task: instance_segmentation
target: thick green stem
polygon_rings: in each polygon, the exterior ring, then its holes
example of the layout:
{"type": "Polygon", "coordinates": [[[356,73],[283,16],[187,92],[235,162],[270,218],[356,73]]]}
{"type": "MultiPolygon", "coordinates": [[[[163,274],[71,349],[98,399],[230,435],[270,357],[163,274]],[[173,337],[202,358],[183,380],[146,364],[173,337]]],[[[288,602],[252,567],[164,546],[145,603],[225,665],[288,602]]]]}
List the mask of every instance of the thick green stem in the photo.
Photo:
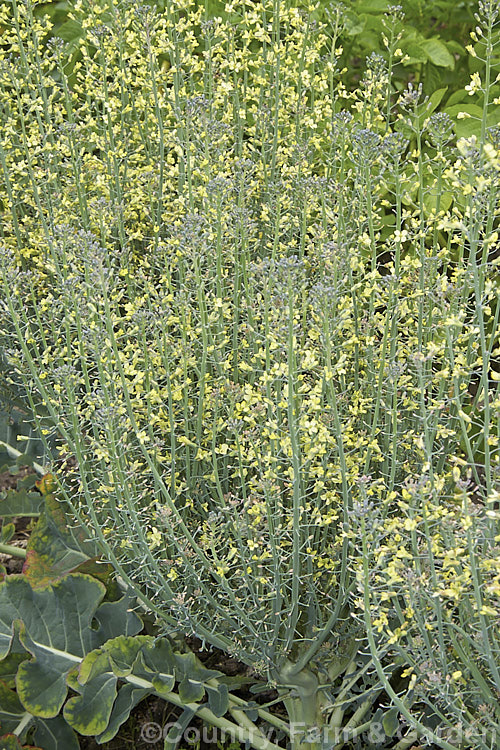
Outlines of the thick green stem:
{"type": "Polygon", "coordinates": [[[293,661],[287,660],[279,671],[277,678],[279,691],[286,688],[287,694],[283,699],[290,721],[290,739],[292,750],[315,750],[321,747],[320,729],[323,723],[321,708],[318,678],[308,667],[296,674],[293,661]]]}
{"type": "MultiPolygon", "coordinates": [[[[265,738],[259,730],[256,731],[251,728],[242,727],[221,717],[217,717],[210,709],[202,705],[194,703],[185,704],[177,694],[173,692],[166,693],[162,692],[160,697],[177,706],[184,709],[188,708],[194,711],[199,718],[220,729],[233,740],[243,743],[248,743],[258,750],[283,750],[265,738]]],[[[150,688],[151,684],[147,680],[130,675],[123,678],[129,683],[139,687],[150,688]]]]}
{"type": "Polygon", "coordinates": [[[0,543],[0,553],[23,559],[25,559],[27,554],[25,549],[15,546],[7,544],[0,543]]]}

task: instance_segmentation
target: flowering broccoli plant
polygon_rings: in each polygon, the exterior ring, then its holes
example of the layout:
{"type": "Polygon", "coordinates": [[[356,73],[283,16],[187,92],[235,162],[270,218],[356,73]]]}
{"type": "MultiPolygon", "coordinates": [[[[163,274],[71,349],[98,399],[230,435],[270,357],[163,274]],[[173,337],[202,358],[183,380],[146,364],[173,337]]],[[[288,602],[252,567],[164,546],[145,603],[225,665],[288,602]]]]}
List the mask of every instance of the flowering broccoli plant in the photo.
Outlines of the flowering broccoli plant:
{"type": "MultiPolygon", "coordinates": [[[[438,644],[439,660],[452,648],[449,664],[472,655],[470,640],[462,641],[461,611],[449,610],[446,597],[464,596],[481,625],[493,684],[479,663],[471,672],[491,698],[499,688],[495,649],[499,564],[495,503],[499,471],[497,371],[499,305],[497,301],[499,130],[488,126],[492,97],[498,93],[489,54],[477,135],[456,141],[450,116],[436,113],[440,95],[426,99],[411,86],[398,97],[391,88],[391,69],[381,56],[372,56],[356,93],[346,93],[337,64],[340,23],[321,25],[286,2],[251,3],[209,22],[189,0],[170,2],[163,14],[133,2],[76,2],[72,20],[80,29],[76,50],[50,35],[50,21],[16,0],[3,19],[1,90],[4,127],[0,155],[3,172],[2,335],[12,385],[21,384],[37,421],[53,457],[72,457],[58,477],[61,494],[123,580],[165,629],[189,633],[241,659],[278,689],[289,716],[293,746],[346,745],[392,703],[383,727],[390,735],[399,710],[413,730],[397,747],[409,747],[419,734],[447,748],[456,747],[439,726],[467,696],[457,669],[427,689],[440,692],[435,702],[414,688],[419,668],[428,681],[421,650],[438,644]],[[468,579],[470,554],[482,555],[468,579]],[[470,537],[459,549],[454,542],[464,529],[470,537]]],[[[491,42],[493,8],[483,8],[491,42]]]]}

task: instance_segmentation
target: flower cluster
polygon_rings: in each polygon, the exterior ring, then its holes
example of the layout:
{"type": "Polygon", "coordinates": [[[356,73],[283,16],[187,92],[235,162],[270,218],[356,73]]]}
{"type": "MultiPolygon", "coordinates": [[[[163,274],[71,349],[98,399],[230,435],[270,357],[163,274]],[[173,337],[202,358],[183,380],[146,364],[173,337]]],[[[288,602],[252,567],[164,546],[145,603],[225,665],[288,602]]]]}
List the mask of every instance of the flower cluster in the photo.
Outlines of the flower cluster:
{"type": "Polygon", "coordinates": [[[284,653],[297,657],[325,628],[337,606],[345,619],[350,593],[366,584],[359,551],[360,527],[370,544],[374,628],[395,644],[412,633],[443,632],[442,618],[452,621],[463,600],[481,618],[499,610],[500,559],[495,529],[499,466],[498,327],[498,131],[491,130],[488,142],[452,141],[451,125],[441,116],[423,117],[417,90],[405,91],[393,119],[386,119],[388,75],[383,58],[374,57],[350,106],[335,69],[336,41],[324,25],[308,26],[298,10],[283,2],[245,2],[233,19],[204,21],[195,2],[172,0],[163,15],[140,3],[77,0],[71,18],[82,27],[76,50],[57,43],[43,56],[39,47],[50,32],[50,20],[25,3],[14,14],[4,9],[0,75],[3,238],[2,271],[8,292],[1,314],[11,364],[25,380],[33,402],[49,410],[67,450],[77,458],[68,499],[79,518],[90,515],[96,537],[120,569],[183,628],[223,643],[249,663],[278,664],[284,653]],[[484,551],[477,571],[469,561],[479,544],[484,551]],[[330,45],[332,65],[325,69],[321,57],[330,45]]]}

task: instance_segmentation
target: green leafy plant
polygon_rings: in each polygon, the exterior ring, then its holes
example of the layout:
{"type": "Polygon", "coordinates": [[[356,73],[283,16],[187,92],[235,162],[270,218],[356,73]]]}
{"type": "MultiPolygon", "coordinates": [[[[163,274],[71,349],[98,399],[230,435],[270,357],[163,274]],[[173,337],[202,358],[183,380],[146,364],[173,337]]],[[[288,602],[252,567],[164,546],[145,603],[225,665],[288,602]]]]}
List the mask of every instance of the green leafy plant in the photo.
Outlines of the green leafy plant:
{"type": "MultiPolygon", "coordinates": [[[[128,610],[129,601],[99,605],[104,593],[104,586],[92,578],[76,574],[63,579],[49,586],[32,589],[25,577],[10,577],[0,585],[0,605],[2,624],[2,651],[0,655],[5,666],[11,664],[15,677],[16,693],[10,692],[8,713],[3,707],[1,718],[3,728],[19,737],[33,720],[36,726],[35,735],[44,747],[57,747],[57,743],[67,742],[67,748],[79,748],[76,736],[62,717],[58,716],[67,695],[66,675],[83,660],[86,654],[109,639],[125,633],[136,633],[143,627],[138,617],[128,610]],[[90,627],[92,621],[99,623],[97,629],[90,627]]],[[[106,729],[109,723],[116,693],[115,680],[101,676],[89,689],[85,698],[73,699],[73,712],[70,702],[66,709],[81,732],[96,734],[99,728],[106,729]]],[[[131,707],[133,699],[118,701],[131,707]]],[[[8,696],[4,695],[2,702],[4,708],[8,696]]],[[[78,683],[72,682],[73,688],[78,688],[78,683]]],[[[4,685],[4,693],[10,689],[4,685]]]]}
{"type": "MultiPolygon", "coordinates": [[[[491,383],[499,313],[494,273],[498,238],[498,131],[488,125],[491,76],[485,79],[480,138],[456,141],[450,116],[438,112],[444,88],[427,99],[411,84],[392,105],[391,63],[373,56],[355,94],[347,96],[342,82],[340,26],[306,19],[295,6],[277,1],[206,21],[200,9],[186,2],[168,3],[164,13],[119,2],[77,4],[70,18],[83,29],[77,45],[82,58],[71,80],[65,74],[69,51],[56,39],[42,58],[37,41],[47,33],[47,21],[15,2],[6,25],[19,54],[22,77],[4,63],[0,85],[7,135],[1,143],[5,221],[1,271],[5,294],[1,328],[10,367],[25,389],[27,402],[40,431],[54,459],[67,457],[65,470],[55,473],[63,502],[163,632],[193,633],[206,643],[238,657],[279,693],[289,722],[267,713],[263,719],[288,731],[291,747],[345,746],[380,720],[386,740],[395,734],[400,711],[411,729],[395,746],[408,747],[421,736],[455,750],[413,690],[408,654],[370,613],[365,584],[378,574],[375,544],[382,534],[386,565],[379,581],[381,600],[400,606],[389,561],[402,556],[401,515],[409,509],[405,493],[432,473],[431,515],[447,514],[460,529],[468,515],[453,496],[457,466],[467,466],[484,504],[496,488],[498,411],[491,383]],[[370,537],[362,519],[380,526],[370,537]]],[[[87,672],[113,685],[119,675],[109,668],[112,641],[97,657],[83,653],[76,690],[85,695],[87,672]]],[[[258,748],[270,747],[260,727],[235,706],[239,738],[258,748]]],[[[195,706],[200,717],[216,714],[207,681],[208,706],[195,706]]],[[[121,676],[146,679],[129,659],[121,676]]],[[[491,567],[499,564],[496,550],[487,548],[491,567]]],[[[492,6],[485,18],[493,40],[492,6]]],[[[135,661],[141,640],[130,640],[135,661]]]]}
{"type": "MultiPolygon", "coordinates": [[[[0,502],[0,515],[4,517],[26,515],[40,518],[30,536],[27,551],[9,547],[5,551],[18,554],[24,552],[26,559],[22,576],[8,576],[0,590],[0,611],[2,651],[0,655],[0,727],[4,733],[0,738],[1,748],[21,748],[21,742],[30,736],[46,750],[79,748],[78,735],[93,735],[102,743],[112,739],[137,703],[149,695],[156,695],[182,710],[176,724],[177,731],[196,715],[233,737],[240,736],[241,726],[221,717],[230,711],[247,730],[255,725],[245,716],[274,718],[255,703],[245,701],[228,692],[228,687],[240,685],[240,680],[228,678],[216,670],[207,670],[182,640],[135,635],[144,628],[142,621],[134,612],[134,602],[112,583],[109,566],[91,559],[85,534],[71,532],[61,503],[52,493],[55,479],[36,464],[42,479],[32,475],[14,490],[9,490],[0,502]],[[26,484],[39,487],[40,492],[27,492],[26,484]],[[68,686],[78,697],[68,699],[68,686]]],[[[10,454],[17,454],[15,466],[32,465],[32,459],[7,445],[10,454]]],[[[276,747],[256,728],[255,746],[269,748],[276,747]]],[[[277,731],[286,724],[277,719],[277,731]]]]}
{"type": "MultiPolygon", "coordinates": [[[[192,652],[182,652],[168,639],[136,635],[142,628],[142,621],[130,608],[131,601],[126,597],[118,601],[101,603],[105,590],[103,584],[88,575],[70,574],[49,585],[32,587],[27,578],[12,576],[0,584],[1,656],[4,681],[0,718],[3,728],[21,737],[28,727],[45,750],[57,747],[79,748],[76,733],[95,736],[102,743],[112,739],[135,705],[146,696],[152,693],[184,709],[178,723],[197,714],[203,719],[238,736],[239,727],[221,717],[230,709],[236,716],[240,713],[238,699],[228,694],[227,684],[219,682],[220,672],[204,668],[192,652]],[[68,686],[77,694],[68,699],[68,686]],[[11,689],[14,674],[16,693],[11,689]],[[205,705],[198,705],[207,695],[205,705]]],[[[276,748],[258,731],[253,743],[257,748],[276,748]]]]}
{"type": "Polygon", "coordinates": [[[499,585],[498,532],[499,511],[494,509],[496,492],[483,507],[470,492],[471,479],[461,478],[457,467],[455,500],[463,505],[463,519],[459,521],[444,510],[439,518],[436,509],[430,509],[429,496],[432,491],[432,479],[424,477],[420,486],[408,491],[403,527],[408,533],[399,549],[398,560],[385,546],[382,533],[374,529],[372,521],[363,519],[364,550],[367,557],[367,573],[363,587],[367,626],[374,654],[379,652],[379,632],[394,644],[407,665],[406,676],[411,676],[411,694],[415,704],[412,710],[408,702],[397,706],[404,717],[411,711],[416,722],[437,730],[442,742],[451,747],[471,747],[485,749],[496,745],[500,727],[498,696],[500,656],[498,618],[500,589],[499,585]],[[379,543],[381,552],[371,553],[379,543]]]}
{"type": "Polygon", "coordinates": [[[352,59],[362,62],[370,54],[388,54],[396,64],[394,72],[394,84],[400,92],[410,79],[422,84],[427,95],[444,85],[451,91],[462,90],[467,81],[467,55],[464,48],[469,32],[474,26],[475,2],[452,3],[447,0],[433,3],[431,7],[421,2],[405,1],[396,4],[385,0],[356,0],[346,5],[339,4],[345,16],[344,53],[343,59],[347,76],[359,77],[362,72],[362,65],[352,65],[352,59]]]}
{"type": "MultiPolygon", "coordinates": [[[[387,544],[387,524],[381,523],[376,509],[360,514],[358,527],[363,540],[364,570],[362,588],[364,617],[372,654],[381,656],[380,643],[388,642],[394,645],[408,666],[404,673],[411,678],[411,696],[416,699],[412,724],[437,727],[442,746],[487,748],[496,746],[500,732],[498,697],[500,693],[499,563],[498,442],[498,303],[490,325],[484,317],[483,303],[488,259],[496,263],[497,245],[492,253],[478,241],[482,226],[498,229],[498,191],[491,195],[492,203],[478,190],[477,175],[486,167],[482,154],[495,153],[495,163],[489,179],[496,180],[498,169],[498,128],[489,131],[491,140],[483,140],[488,132],[488,106],[491,99],[491,54],[496,48],[500,8],[497,3],[480,3],[475,36],[487,51],[485,77],[468,86],[469,93],[481,92],[482,102],[471,139],[462,141],[460,152],[471,180],[464,187],[469,220],[465,250],[459,254],[459,263],[465,261],[472,280],[460,306],[466,317],[476,321],[478,358],[469,378],[462,382],[455,369],[460,353],[448,335],[446,339],[450,369],[452,398],[455,403],[463,453],[457,456],[447,493],[438,474],[434,447],[437,433],[424,426],[421,443],[427,457],[421,477],[403,490],[402,517],[396,522],[401,530],[398,549],[387,544]],[[453,507],[462,510],[459,518],[453,507]]],[[[401,714],[409,718],[410,704],[399,699],[385,683],[401,714]]],[[[379,661],[377,671],[383,682],[383,667],[379,661]]],[[[497,230],[491,235],[495,244],[499,238],[497,230]]]]}

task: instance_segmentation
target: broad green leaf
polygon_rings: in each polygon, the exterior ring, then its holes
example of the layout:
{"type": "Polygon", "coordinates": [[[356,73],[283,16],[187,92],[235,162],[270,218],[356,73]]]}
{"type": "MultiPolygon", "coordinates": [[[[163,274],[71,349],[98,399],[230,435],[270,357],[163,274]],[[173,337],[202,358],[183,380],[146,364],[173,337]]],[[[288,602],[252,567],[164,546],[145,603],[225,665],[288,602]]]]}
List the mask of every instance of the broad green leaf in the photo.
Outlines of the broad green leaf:
{"type": "MultiPolygon", "coordinates": [[[[43,470],[40,464],[36,463],[34,459],[41,453],[40,441],[34,432],[30,419],[26,419],[29,414],[15,398],[6,397],[5,393],[0,393],[0,403],[8,403],[10,407],[6,410],[0,409],[0,460],[11,459],[20,459],[19,466],[31,466],[38,471],[43,470]],[[4,428],[7,421],[8,427],[4,428]],[[17,446],[22,447],[20,451],[17,446]]],[[[4,387],[0,381],[0,390],[4,387]]]]}
{"type": "Polygon", "coordinates": [[[83,660],[80,666],[78,678],[79,683],[83,685],[107,671],[112,671],[119,677],[125,677],[131,673],[134,664],[142,648],[150,642],[150,636],[139,636],[133,637],[121,636],[108,641],[100,648],[93,651],[83,660]]]}
{"type": "Polygon", "coordinates": [[[382,12],[386,10],[388,6],[389,0],[361,0],[363,1],[356,5],[356,11],[360,13],[365,13],[382,12]]]}
{"type": "Polygon", "coordinates": [[[151,643],[144,648],[139,655],[134,665],[133,674],[143,677],[151,681],[157,694],[168,699],[168,695],[174,688],[176,677],[175,663],[172,652],[168,653],[168,649],[163,649],[162,646],[165,642],[170,649],[170,646],[167,641],[163,640],[155,643],[151,643]]]}
{"type": "Polygon", "coordinates": [[[32,589],[28,581],[21,579],[5,582],[0,590],[0,613],[4,615],[1,596],[5,591],[11,598],[17,594],[17,612],[13,613],[12,620],[17,619],[23,621],[19,633],[21,642],[34,658],[21,664],[17,678],[18,693],[24,705],[33,714],[50,718],[57,715],[66,697],[66,673],[89,651],[98,643],[95,632],[90,626],[98,606],[105,592],[104,586],[91,577],[72,575],[43,589],[32,589]]]}
{"type": "Polygon", "coordinates": [[[174,653],[176,668],[177,673],[186,675],[200,681],[206,681],[212,678],[220,676],[220,672],[216,670],[206,669],[196,657],[192,651],[187,653],[174,653]]]}
{"type": "Polygon", "coordinates": [[[100,606],[95,618],[98,623],[98,628],[95,629],[96,635],[99,639],[103,643],[119,636],[135,636],[142,630],[143,624],[141,619],[133,610],[134,598],[128,595],[124,595],[120,600],[113,602],[105,602],[100,606]]]}
{"type": "Polygon", "coordinates": [[[251,721],[255,722],[258,718],[258,704],[252,701],[248,701],[246,706],[241,706],[241,709],[251,721]]]}
{"type": "Polygon", "coordinates": [[[27,548],[27,557],[24,571],[29,581],[34,585],[45,585],[58,576],[63,576],[77,567],[89,558],[78,549],[69,532],[62,531],[48,513],[44,513],[30,537],[27,548]]]}
{"type": "Polygon", "coordinates": [[[425,106],[426,116],[428,116],[434,112],[441,102],[448,88],[449,87],[443,87],[433,92],[430,96],[425,106]]]}
{"type": "Polygon", "coordinates": [[[448,106],[445,110],[447,114],[454,119],[456,119],[460,112],[464,112],[480,120],[482,116],[482,108],[477,105],[473,103],[469,100],[462,103],[456,104],[452,106],[448,106]]]}
{"type": "Polygon", "coordinates": [[[175,684],[175,679],[173,675],[162,673],[156,674],[150,678],[152,684],[156,693],[160,696],[168,699],[168,694],[172,692],[175,684]]]}
{"type": "Polygon", "coordinates": [[[430,61],[436,66],[448,68],[452,70],[455,66],[455,59],[446,46],[445,43],[436,37],[434,37],[427,39],[420,39],[419,43],[430,61]]]}
{"type": "Polygon", "coordinates": [[[79,669],[79,665],[75,663],[74,667],[69,670],[66,674],[66,682],[69,688],[76,692],[78,692],[80,685],[78,679],[79,669]]]}
{"type": "Polygon", "coordinates": [[[34,15],[37,16],[47,14],[53,17],[58,14],[61,15],[66,15],[70,9],[70,5],[66,2],[48,2],[40,4],[34,7],[34,15]]]}
{"type": "MultiPolygon", "coordinates": [[[[12,476],[18,476],[16,489],[30,489],[35,486],[37,478],[37,474],[28,474],[19,478],[20,468],[27,467],[42,469],[40,465],[35,463],[34,457],[25,453],[21,453],[8,443],[0,440],[0,460],[4,459],[3,453],[4,449],[8,456],[8,461],[0,465],[0,473],[4,473],[8,472],[12,476]]],[[[3,417],[0,411],[0,420],[3,417]]]]}
{"type": "Polygon", "coordinates": [[[0,543],[7,544],[13,537],[15,533],[16,528],[14,523],[8,523],[2,525],[0,531],[0,543]]]}
{"type": "Polygon", "coordinates": [[[0,679],[8,687],[14,688],[15,684],[14,680],[21,662],[30,657],[25,652],[21,653],[15,653],[11,652],[7,657],[0,661],[0,679]]]}
{"type": "Polygon", "coordinates": [[[455,56],[460,56],[458,57],[465,58],[468,54],[465,49],[464,45],[457,40],[448,38],[446,41],[446,45],[449,52],[455,56]]]}
{"type": "Polygon", "coordinates": [[[12,707],[7,718],[15,719],[15,725],[28,710],[33,716],[38,738],[42,737],[49,750],[75,747],[73,729],[84,735],[98,735],[102,742],[114,737],[134,706],[149,693],[167,697],[178,682],[178,695],[184,704],[201,701],[208,689],[208,706],[220,717],[227,711],[229,696],[226,684],[208,685],[207,680],[223,676],[216,670],[206,669],[192,652],[178,653],[167,639],[156,639],[151,636],[120,635],[105,641],[113,633],[137,633],[142,623],[132,609],[131,598],[100,605],[105,589],[99,581],[80,574],[72,574],[48,586],[33,588],[25,577],[11,578],[0,584],[0,654],[5,658],[13,647],[24,646],[31,657],[19,663],[16,680],[17,694],[4,685],[5,702],[12,707]],[[78,694],[67,701],[68,685],[78,694]],[[118,689],[118,678],[128,683],[118,689]],[[63,717],[58,714],[64,704],[63,717]]]}
{"type": "Polygon", "coordinates": [[[348,36],[356,36],[362,33],[364,29],[366,22],[366,17],[362,18],[351,12],[347,12],[345,15],[345,34],[348,36]]]}
{"type": "MultiPolygon", "coordinates": [[[[37,481],[37,474],[31,473],[17,480],[17,490],[22,489],[29,490],[35,488],[37,481]]],[[[27,465],[26,460],[27,457],[24,455],[15,460],[18,465],[23,467],[27,465]]]]}
{"type": "Polygon", "coordinates": [[[409,40],[415,41],[418,39],[422,38],[420,33],[417,28],[411,25],[405,23],[404,30],[404,34],[401,40],[401,44],[407,44],[409,40]]]}
{"type": "Polygon", "coordinates": [[[465,137],[469,137],[480,132],[481,128],[482,108],[477,105],[470,102],[454,105],[445,109],[445,112],[455,121],[455,130],[458,138],[465,137]],[[467,117],[461,117],[463,112],[467,117]]]}
{"type": "Polygon", "coordinates": [[[86,575],[73,574],[47,587],[34,589],[24,577],[8,579],[0,584],[0,658],[8,654],[13,642],[14,634],[18,633],[20,641],[33,658],[22,662],[19,667],[16,680],[19,697],[25,708],[35,715],[48,718],[56,716],[64,702],[67,694],[66,676],[90,652],[101,645],[107,634],[120,628],[129,632],[137,632],[138,616],[128,610],[128,598],[125,606],[119,601],[100,609],[99,605],[105,593],[104,585],[86,575]],[[97,630],[91,627],[95,620],[101,625],[97,630]],[[116,621],[111,626],[107,619],[116,621]]]}
{"type": "Polygon", "coordinates": [[[80,750],[80,745],[77,736],[73,730],[67,723],[62,716],[58,716],[51,719],[36,718],[35,723],[34,741],[46,750],[80,750]]]}
{"type": "MultiPolygon", "coordinates": [[[[184,704],[202,700],[205,694],[205,689],[209,690],[209,704],[219,716],[227,711],[228,692],[226,685],[216,687],[207,685],[206,681],[215,677],[223,677],[219,671],[205,669],[193,653],[178,653],[173,651],[171,643],[165,638],[156,639],[151,636],[120,636],[109,641],[86,656],[79,669],[78,681],[80,686],[91,687],[96,680],[110,680],[113,676],[131,680],[130,684],[121,688],[109,718],[108,728],[102,732],[100,741],[106,741],[116,733],[122,721],[125,721],[132,707],[149,692],[154,692],[158,695],[167,699],[174,688],[176,681],[180,682],[178,689],[179,696],[184,704]],[[149,682],[150,688],[132,683],[134,677],[149,682]],[[126,688],[123,697],[120,692],[126,688]]],[[[66,718],[79,731],[73,715],[65,711],[66,718]]],[[[75,685],[76,690],[81,691],[81,687],[75,685]]]]}
{"type": "Polygon", "coordinates": [[[205,687],[207,693],[209,706],[212,712],[218,717],[222,717],[227,712],[229,703],[229,697],[227,685],[223,684],[218,685],[220,686],[214,687],[207,685],[205,687]]]}
{"type": "Polygon", "coordinates": [[[68,520],[62,504],[53,495],[49,494],[44,497],[44,506],[39,520],[28,541],[26,562],[24,568],[24,573],[32,585],[41,585],[49,583],[58,577],[62,577],[88,563],[90,556],[95,552],[89,545],[88,552],[83,550],[87,547],[83,531],[72,532],[68,524],[68,520]]]}
{"type": "Polygon", "coordinates": [[[371,52],[380,50],[380,37],[377,32],[367,31],[363,30],[362,35],[362,39],[363,51],[365,54],[365,60],[371,52]]]}
{"type": "Polygon", "coordinates": [[[26,711],[14,690],[9,689],[3,682],[0,682],[0,724],[3,731],[7,732],[14,731],[20,722],[22,718],[26,715],[26,711]]]}
{"type": "Polygon", "coordinates": [[[30,492],[24,489],[10,490],[6,493],[5,499],[0,498],[0,517],[38,516],[43,508],[43,499],[39,493],[35,492],[30,492]]]}
{"type": "Polygon", "coordinates": [[[215,16],[224,17],[225,14],[224,11],[225,4],[224,0],[206,0],[208,1],[203,5],[207,12],[207,17],[211,17],[215,16]]]}
{"type": "Polygon", "coordinates": [[[162,639],[155,642],[150,642],[143,652],[143,657],[144,667],[147,672],[158,673],[163,673],[167,672],[173,675],[175,672],[177,663],[174,654],[171,644],[167,639],[162,639]]]}
{"type": "Polygon", "coordinates": [[[27,638],[26,634],[21,631],[21,638],[29,651],[37,656],[36,661],[26,661],[21,664],[18,671],[16,682],[18,694],[24,705],[32,714],[46,718],[54,718],[59,712],[67,696],[66,673],[68,669],[68,659],[70,655],[59,656],[54,648],[46,650],[27,638]]]}
{"type": "Polygon", "coordinates": [[[436,66],[429,61],[427,61],[422,78],[424,96],[429,96],[441,87],[443,82],[443,69],[436,66]]]}
{"type": "Polygon", "coordinates": [[[101,744],[109,741],[114,738],[122,725],[129,717],[132,710],[143,698],[150,694],[150,690],[145,688],[141,688],[131,684],[125,684],[119,690],[118,695],[114,703],[106,730],[100,734],[96,736],[97,742],[101,744]]]}
{"type": "MultiPolygon", "coordinates": [[[[454,196],[451,192],[446,191],[441,194],[437,211],[447,211],[450,207],[452,205],[454,196]]],[[[426,212],[427,215],[432,212],[436,211],[436,196],[426,191],[423,201],[426,212]]]]}
{"type": "Polygon", "coordinates": [[[399,709],[395,707],[390,709],[386,712],[382,718],[382,724],[385,734],[389,737],[393,737],[400,725],[399,718],[399,709]]]}
{"type": "Polygon", "coordinates": [[[179,696],[183,703],[187,704],[201,701],[204,697],[205,693],[205,687],[200,681],[189,679],[186,675],[179,684],[178,688],[179,696]]]}
{"type": "Polygon", "coordinates": [[[450,107],[458,103],[468,100],[468,93],[464,89],[460,89],[460,90],[453,92],[448,99],[447,103],[447,107],[450,107]]]}
{"type": "Polygon", "coordinates": [[[78,732],[83,735],[92,736],[103,733],[107,727],[117,693],[117,677],[112,673],[107,672],[99,676],[81,688],[81,695],[70,698],[64,707],[63,715],[67,722],[78,732]]]}
{"type": "Polygon", "coordinates": [[[425,63],[428,59],[427,55],[420,42],[410,41],[406,43],[402,39],[401,44],[401,48],[407,59],[403,59],[403,65],[407,67],[416,63],[425,63]]]}

